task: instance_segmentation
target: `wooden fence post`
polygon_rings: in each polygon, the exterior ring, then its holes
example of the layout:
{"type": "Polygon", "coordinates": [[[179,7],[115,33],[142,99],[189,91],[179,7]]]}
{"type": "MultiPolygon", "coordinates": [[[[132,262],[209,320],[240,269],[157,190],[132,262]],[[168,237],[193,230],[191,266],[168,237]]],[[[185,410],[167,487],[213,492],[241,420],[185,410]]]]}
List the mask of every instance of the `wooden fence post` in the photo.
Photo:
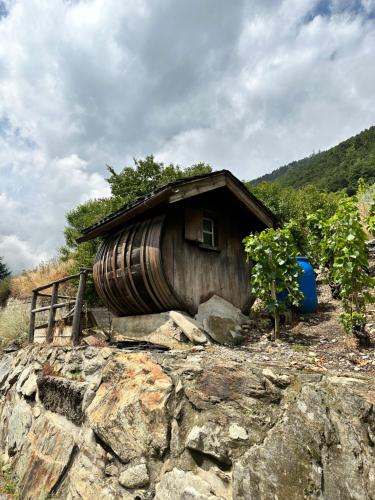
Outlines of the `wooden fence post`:
{"type": "Polygon", "coordinates": [[[58,288],[59,284],[58,283],[54,283],[52,289],[51,304],[49,312],[49,316],[48,323],[46,338],[47,343],[51,343],[53,340],[53,331],[55,320],[56,308],[54,307],[56,303],[57,305],[58,299],[58,288]]]}
{"type": "Polygon", "coordinates": [[[82,271],[80,274],[79,284],[75,304],[73,320],[72,327],[72,339],[73,345],[79,345],[81,326],[81,315],[84,297],[84,294],[86,282],[86,271],[82,271]]]}
{"type": "Polygon", "coordinates": [[[31,304],[30,317],[29,329],[28,340],[31,345],[34,341],[35,321],[36,312],[35,314],[34,310],[36,309],[38,294],[38,292],[33,291],[31,304]]]}

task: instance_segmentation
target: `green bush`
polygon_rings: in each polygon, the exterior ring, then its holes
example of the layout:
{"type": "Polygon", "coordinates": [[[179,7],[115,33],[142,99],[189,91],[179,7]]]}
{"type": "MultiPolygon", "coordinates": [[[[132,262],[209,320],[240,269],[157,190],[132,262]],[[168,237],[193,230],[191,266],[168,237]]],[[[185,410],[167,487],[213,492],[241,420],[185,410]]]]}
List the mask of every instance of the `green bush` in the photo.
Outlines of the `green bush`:
{"type": "Polygon", "coordinates": [[[274,336],[275,340],[279,336],[280,326],[280,322],[279,313],[288,306],[298,306],[303,296],[299,288],[298,277],[302,270],[297,266],[296,259],[298,252],[293,234],[290,228],[286,227],[285,229],[275,229],[271,228],[254,235],[250,235],[244,239],[245,252],[247,253],[248,258],[253,264],[250,280],[251,288],[254,295],[260,299],[267,309],[274,317],[274,336]],[[281,298],[278,293],[288,291],[286,299],[281,298]]]}

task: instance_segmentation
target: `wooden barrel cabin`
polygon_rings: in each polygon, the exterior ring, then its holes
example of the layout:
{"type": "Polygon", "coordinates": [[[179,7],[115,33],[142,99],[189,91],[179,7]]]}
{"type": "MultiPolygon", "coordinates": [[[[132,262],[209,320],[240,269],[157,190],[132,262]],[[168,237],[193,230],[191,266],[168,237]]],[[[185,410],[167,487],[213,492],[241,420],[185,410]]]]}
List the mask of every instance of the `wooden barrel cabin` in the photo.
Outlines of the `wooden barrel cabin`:
{"type": "Polygon", "coordinates": [[[160,312],[175,309],[195,314],[199,305],[215,294],[219,295],[245,312],[251,301],[249,282],[250,267],[246,260],[242,243],[243,238],[251,232],[273,226],[274,216],[262,203],[251,194],[241,182],[228,171],[224,170],[196,177],[179,180],[125,206],[82,232],[80,242],[99,237],[103,239],[97,254],[93,272],[95,285],[98,295],[111,311],[118,316],[136,315],[160,312]]]}

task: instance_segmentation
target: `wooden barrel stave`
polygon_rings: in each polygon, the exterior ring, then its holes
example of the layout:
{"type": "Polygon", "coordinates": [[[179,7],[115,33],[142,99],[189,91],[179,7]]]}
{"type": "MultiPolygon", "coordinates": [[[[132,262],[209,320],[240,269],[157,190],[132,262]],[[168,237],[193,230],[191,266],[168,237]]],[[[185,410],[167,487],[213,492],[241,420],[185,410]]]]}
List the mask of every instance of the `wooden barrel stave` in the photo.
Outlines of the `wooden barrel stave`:
{"type": "Polygon", "coordinates": [[[94,281],[97,292],[104,303],[117,315],[132,315],[158,312],[181,307],[179,301],[172,290],[164,272],[160,250],[162,233],[165,216],[158,216],[126,227],[114,235],[108,236],[99,248],[94,266],[94,281]]]}

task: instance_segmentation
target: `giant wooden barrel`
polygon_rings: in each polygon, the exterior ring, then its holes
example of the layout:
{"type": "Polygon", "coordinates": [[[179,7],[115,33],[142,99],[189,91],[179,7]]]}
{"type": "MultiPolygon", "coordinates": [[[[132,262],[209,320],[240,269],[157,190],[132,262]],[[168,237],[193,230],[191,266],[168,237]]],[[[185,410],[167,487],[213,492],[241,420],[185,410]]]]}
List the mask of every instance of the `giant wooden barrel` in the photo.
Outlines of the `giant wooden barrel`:
{"type": "Polygon", "coordinates": [[[164,272],[161,251],[161,241],[165,215],[154,217],[128,226],[103,241],[97,255],[93,271],[94,281],[97,292],[102,300],[112,312],[118,315],[130,315],[143,314],[182,308],[181,304],[173,292],[164,272]]]}

